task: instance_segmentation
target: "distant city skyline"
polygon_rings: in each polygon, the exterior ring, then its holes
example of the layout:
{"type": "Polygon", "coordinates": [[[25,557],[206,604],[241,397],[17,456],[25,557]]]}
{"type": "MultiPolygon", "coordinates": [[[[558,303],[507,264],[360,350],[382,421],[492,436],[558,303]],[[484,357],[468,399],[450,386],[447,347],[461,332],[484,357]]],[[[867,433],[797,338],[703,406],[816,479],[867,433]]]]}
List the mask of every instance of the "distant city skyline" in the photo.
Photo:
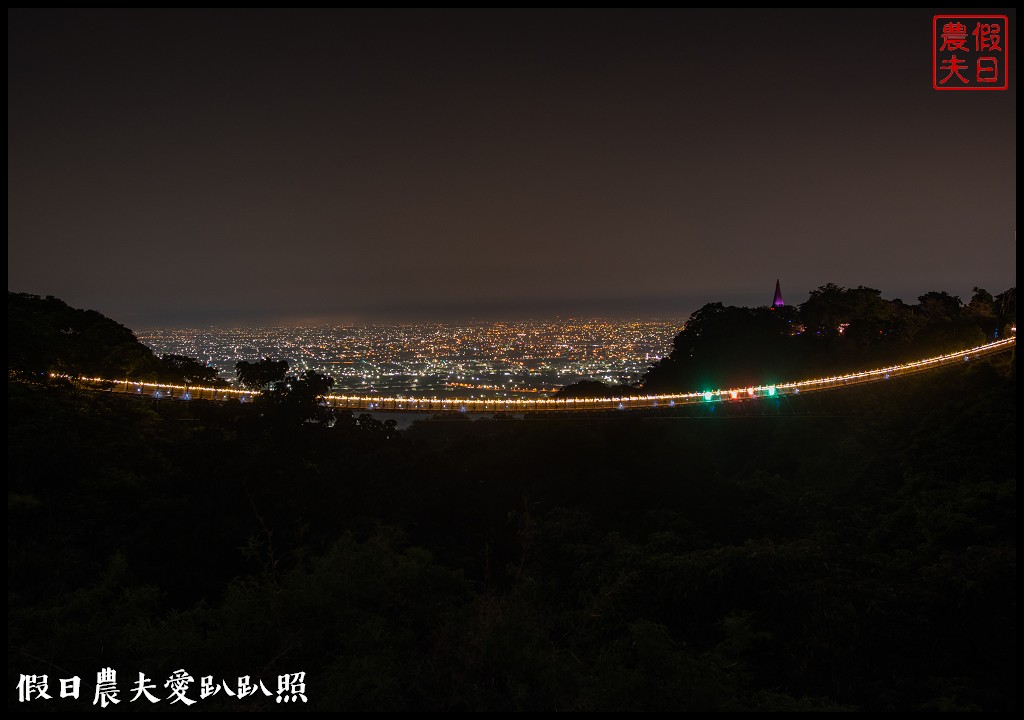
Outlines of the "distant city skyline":
{"type": "Polygon", "coordinates": [[[58,297],[76,307],[95,309],[132,328],[220,325],[573,317],[684,317],[707,302],[767,306],[777,277],[790,304],[798,305],[820,285],[869,286],[910,303],[932,289],[969,299],[974,285],[999,293],[1016,284],[1016,33],[1009,29],[1008,91],[949,94],[933,90],[929,54],[934,10],[541,11],[8,10],[8,290],[58,297]]]}

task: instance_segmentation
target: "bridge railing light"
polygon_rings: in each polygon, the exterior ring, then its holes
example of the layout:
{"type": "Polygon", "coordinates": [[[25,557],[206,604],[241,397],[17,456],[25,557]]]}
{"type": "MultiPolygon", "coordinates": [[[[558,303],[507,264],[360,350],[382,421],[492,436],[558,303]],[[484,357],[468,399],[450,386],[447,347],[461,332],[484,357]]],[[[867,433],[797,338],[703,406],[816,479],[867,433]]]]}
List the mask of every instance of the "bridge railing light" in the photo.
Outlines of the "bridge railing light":
{"type": "MultiPolygon", "coordinates": [[[[917,370],[922,370],[958,361],[967,362],[976,357],[1015,345],[1016,335],[965,350],[917,360],[876,369],[795,381],[774,385],[745,388],[748,397],[756,397],[758,393],[771,397],[785,391],[799,393],[801,389],[824,389],[858,382],[889,379],[895,374],[917,370]]],[[[735,400],[742,389],[724,390],[720,389],[679,393],[631,395],[617,398],[505,398],[504,403],[506,409],[563,409],[612,408],[617,403],[639,408],[659,406],[660,401],[668,401],[669,407],[694,402],[720,400],[726,394],[735,400]]],[[[326,400],[342,407],[364,408],[368,406],[378,408],[405,409],[410,405],[420,407],[441,404],[445,407],[456,404],[484,410],[497,407],[502,399],[485,399],[425,398],[383,397],[376,395],[326,395],[326,400]]],[[[131,386],[139,393],[154,391],[154,396],[162,397],[165,390],[172,397],[175,391],[185,391],[184,398],[191,399],[191,392],[212,393],[214,399],[237,397],[243,402],[251,400],[261,393],[237,388],[216,388],[144,381],[77,376],[78,382],[109,383],[114,387],[123,386],[126,392],[131,386]]],[[[49,372],[51,378],[72,376],[49,372]]]]}

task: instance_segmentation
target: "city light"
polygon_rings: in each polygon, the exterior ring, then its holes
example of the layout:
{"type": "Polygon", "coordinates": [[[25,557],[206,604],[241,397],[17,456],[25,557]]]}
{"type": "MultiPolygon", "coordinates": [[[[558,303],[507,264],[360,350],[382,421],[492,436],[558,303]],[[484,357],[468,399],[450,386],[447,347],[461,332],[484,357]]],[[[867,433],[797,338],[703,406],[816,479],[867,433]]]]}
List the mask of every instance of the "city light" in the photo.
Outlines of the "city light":
{"type": "MultiPolygon", "coordinates": [[[[491,413],[496,411],[525,412],[563,412],[620,409],[652,409],[664,403],[673,408],[678,404],[709,402],[726,395],[735,400],[743,393],[750,397],[764,396],[771,397],[840,388],[870,382],[884,381],[891,378],[963,363],[974,358],[1008,350],[1015,345],[1015,336],[961,351],[876,369],[766,386],[695,392],[648,395],[641,394],[618,398],[598,397],[552,398],[424,398],[372,396],[356,394],[327,395],[322,402],[329,407],[386,411],[435,412],[458,408],[461,413],[491,413]]],[[[132,389],[168,399],[251,400],[258,392],[229,388],[213,388],[79,376],[78,382],[111,388],[110,392],[128,392],[132,389]]]]}
{"type": "Polygon", "coordinates": [[[290,373],[297,374],[310,370],[333,378],[335,394],[381,395],[389,398],[442,396],[472,399],[492,397],[552,397],[561,387],[585,380],[627,385],[638,383],[654,361],[670,354],[673,338],[684,324],[681,319],[615,321],[570,319],[538,321],[443,323],[398,323],[288,327],[254,327],[152,330],[139,333],[139,339],[159,355],[170,354],[201,358],[225,380],[234,381],[236,362],[267,358],[288,360],[290,373]]]}

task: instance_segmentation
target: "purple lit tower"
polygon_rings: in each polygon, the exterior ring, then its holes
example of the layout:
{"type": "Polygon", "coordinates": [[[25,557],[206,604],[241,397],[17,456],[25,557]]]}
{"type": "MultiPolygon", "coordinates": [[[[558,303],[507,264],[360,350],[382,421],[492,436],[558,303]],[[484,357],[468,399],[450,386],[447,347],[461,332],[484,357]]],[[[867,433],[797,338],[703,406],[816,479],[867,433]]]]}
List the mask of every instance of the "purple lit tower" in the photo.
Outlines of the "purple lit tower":
{"type": "Polygon", "coordinates": [[[773,302],[772,305],[773,308],[780,308],[786,305],[782,296],[779,280],[777,278],[773,302]]]}

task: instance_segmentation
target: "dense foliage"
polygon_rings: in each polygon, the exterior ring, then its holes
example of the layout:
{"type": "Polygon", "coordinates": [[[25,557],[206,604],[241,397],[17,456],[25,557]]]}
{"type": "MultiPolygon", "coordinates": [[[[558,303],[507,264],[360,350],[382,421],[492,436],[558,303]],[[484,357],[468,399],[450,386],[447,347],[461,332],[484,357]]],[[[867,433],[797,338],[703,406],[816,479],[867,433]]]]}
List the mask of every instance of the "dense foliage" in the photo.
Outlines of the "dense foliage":
{"type": "Polygon", "coordinates": [[[1007,334],[1015,323],[1015,287],[996,297],[978,287],[968,305],[942,291],[922,294],[916,306],[882,298],[880,291],[865,287],[846,289],[830,283],[811,292],[808,300],[799,306],[746,308],[710,303],[692,314],[683,330],[676,336],[670,356],[651,369],[642,382],[644,391],[655,392],[768,384],[831,373],[868,368],[967,348],[1007,334]]]}
{"type": "Polygon", "coordinates": [[[150,348],[140,342],[131,330],[95,311],[75,309],[55,297],[8,292],[8,373],[11,378],[36,382],[51,382],[50,375],[60,376],[52,381],[63,385],[68,379],[81,376],[134,381],[156,381],[189,385],[221,386],[228,384],[219,378],[216,368],[206,366],[193,358],[171,354],[156,357],[150,348]]]}

